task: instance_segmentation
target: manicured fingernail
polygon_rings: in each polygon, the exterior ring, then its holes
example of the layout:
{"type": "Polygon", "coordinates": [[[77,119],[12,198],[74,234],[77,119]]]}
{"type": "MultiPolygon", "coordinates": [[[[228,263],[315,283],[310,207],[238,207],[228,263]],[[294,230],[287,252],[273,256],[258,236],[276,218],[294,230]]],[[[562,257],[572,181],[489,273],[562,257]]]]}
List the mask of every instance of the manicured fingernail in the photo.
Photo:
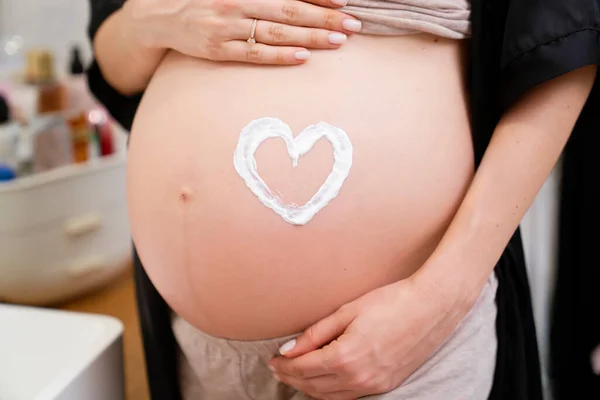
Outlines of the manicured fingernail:
{"type": "Polygon", "coordinates": [[[279,374],[274,373],[276,374],[273,374],[273,378],[278,381],[280,381],[280,379],[278,375],[279,374]]]}
{"type": "Polygon", "coordinates": [[[275,368],[273,366],[269,365],[268,364],[268,368],[273,372],[275,372],[275,368]]]}
{"type": "Polygon", "coordinates": [[[338,6],[342,6],[342,7],[347,5],[348,1],[349,0],[331,0],[331,3],[338,6]]]}
{"type": "Polygon", "coordinates": [[[339,33],[330,33],[328,37],[329,43],[332,44],[337,45],[342,44],[346,42],[347,37],[345,34],[339,33]]]}
{"type": "Polygon", "coordinates": [[[345,29],[352,32],[359,32],[362,26],[361,22],[357,20],[353,19],[347,19],[343,21],[343,25],[344,29],[345,29]]]}
{"type": "Polygon", "coordinates": [[[300,50],[302,51],[297,51],[294,56],[298,60],[307,60],[310,56],[310,52],[306,50],[300,50]]]}
{"type": "Polygon", "coordinates": [[[280,347],[279,351],[281,355],[284,355],[295,347],[296,343],[296,339],[292,339],[280,347]]]}

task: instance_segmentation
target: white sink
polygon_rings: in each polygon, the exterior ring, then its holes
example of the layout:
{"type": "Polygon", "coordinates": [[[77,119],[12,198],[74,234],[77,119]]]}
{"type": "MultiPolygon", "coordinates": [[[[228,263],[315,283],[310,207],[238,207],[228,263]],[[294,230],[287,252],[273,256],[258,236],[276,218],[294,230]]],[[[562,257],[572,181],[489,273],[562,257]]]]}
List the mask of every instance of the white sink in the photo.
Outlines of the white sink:
{"type": "Polygon", "coordinates": [[[124,385],[122,339],[123,324],[113,317],[23,306],[0,304],[0,400],[124,400],[124,385]]]}

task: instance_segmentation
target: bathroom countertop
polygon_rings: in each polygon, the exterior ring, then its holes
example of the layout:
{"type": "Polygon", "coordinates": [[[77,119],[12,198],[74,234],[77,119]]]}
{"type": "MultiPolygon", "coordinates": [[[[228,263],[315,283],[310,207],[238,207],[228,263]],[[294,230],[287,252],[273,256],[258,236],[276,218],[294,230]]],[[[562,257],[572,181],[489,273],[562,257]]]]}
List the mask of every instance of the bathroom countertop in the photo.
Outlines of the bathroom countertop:
{"type": "Polygon", "coordinates": [[[109,315],[118,318],[124,325],[124,334],[123,338],[124,350],[126,400],[148,400],[149,396],[143,350],[134,291],[133,270],[131,266],[122,276],[104,288],[77,299],[68,302],[54,307],[59,309],[109,315]]]}

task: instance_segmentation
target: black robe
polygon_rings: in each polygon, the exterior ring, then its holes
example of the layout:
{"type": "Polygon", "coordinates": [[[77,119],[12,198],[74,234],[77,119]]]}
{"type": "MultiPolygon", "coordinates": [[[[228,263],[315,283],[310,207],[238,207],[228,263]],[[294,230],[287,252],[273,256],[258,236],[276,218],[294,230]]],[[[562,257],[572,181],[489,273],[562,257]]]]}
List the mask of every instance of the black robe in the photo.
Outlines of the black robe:
{"type": "MultiPolygon", "coordinates": [[[[600,110],[600,79],[597,79],[595,89],[590,97],[566,148],[563,156],[558,257],[558,265],[552,315],[550,343],[551,364],[550,372],[555,400],[588,399],[600,399],[600,376],[593,373],[590,358],[592,351],[600,345],[600,263],[597,252],[600,241],[600,158],[597,153],[600,148],[600,127],[598,122],[600,110]]],[[[600,33],[595,40],[600,43],[600,33]]]]}
{"type": "MultiPolygon", "coordinates": [[[[476,165],[480,162],[502,113],[525,92],[538,84],[586,65],[600,63],[600,0],[472,0],[472,37],[470,43],[469,84],[472,126],[476,165]]],[[[527,275],[520,233],[518,228],[495,268],[499,283],[496,302],[498,307],[497,325],[498,349],[496,370],[490,400],[542,400],[539,358],[527,275]]],[[[135,253],[136,289],[151,395],[154,400],[180,400],[176,368],[177,348],[170,327],[169,308],[155,289],[135,253]]],[[[129,129],[142,94],[126,97],[113,90],[104,79],[95,60],[87,70],[90,89],[124,127],[129,129]]],[[[572,136],[581,142],[600,133],[600,117],[592,113],[592,103],[598,105],[599,85],[596,86],[589,102],[572,136]]],[[[113,12],[122,6],[124,0],[90,0],[92,7],[89,35],[93,38],[100,24],[113,12]]],[[[568,206],[579,202],[585,186],[592,179],[591,176],[570,193],[571,198],[564,198],[563,217],[584,218],[568,206]]],[[[568,171],[574,171],[572,175],[566,174],[565,179],[578,178],[581,168],[570,166],[569,157],[580,157],[574,143],[569,143],[566,162],[568,171]]],[[[561,267],[574,259],[575,244],[570,244],[561,254],[561,267]]],[[[564,235],[570,236],[582,224],[572,221],[564,235]]],[[[583,395],[568,399],[585,399],[600,398],[583,395]]],[[[556,376],[560,382],[560,371],[555,369],[556,376]]],[[[598,207],[593,214],[598,222],[598,207]]],[[[598,188],[594,193],[598,199],[598,188]]],[[[594,209],[591,203],[587,208],[594,209]]]]}

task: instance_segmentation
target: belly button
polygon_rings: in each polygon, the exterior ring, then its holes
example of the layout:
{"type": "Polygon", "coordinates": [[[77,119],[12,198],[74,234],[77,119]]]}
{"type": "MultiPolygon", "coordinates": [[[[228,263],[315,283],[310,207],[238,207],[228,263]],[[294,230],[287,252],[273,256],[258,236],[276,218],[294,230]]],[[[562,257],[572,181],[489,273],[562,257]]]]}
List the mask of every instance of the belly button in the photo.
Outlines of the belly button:
{"type": "Polygon", "coordinates": [[[192,190],[188,187],[182,187],[179,196],[181,203],[187,203],[191,200],[192,194],[192,190]]]}

